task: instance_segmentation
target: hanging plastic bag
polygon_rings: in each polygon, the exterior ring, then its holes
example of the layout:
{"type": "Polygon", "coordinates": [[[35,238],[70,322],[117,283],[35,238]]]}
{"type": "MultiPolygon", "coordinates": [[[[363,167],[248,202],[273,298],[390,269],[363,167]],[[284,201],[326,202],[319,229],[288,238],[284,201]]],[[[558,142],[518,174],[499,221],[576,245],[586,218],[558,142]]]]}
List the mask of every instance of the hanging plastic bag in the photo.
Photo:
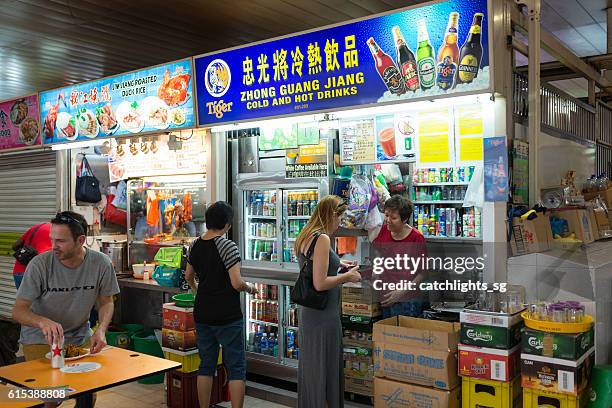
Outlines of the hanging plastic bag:
{"type": "Polygon", "coordinates": [[[167,266],[173,268],[181,268],[182,255],[183,247],[163,247],[159,249],[154,258],[155,262],[159,265],[167,266]]]}
{"type": "Polygon", "coordinates": [[[127,185],[125,181],[120,181],[115,190],[115,197],[111,204],[120,209],[127,210],[127,185]]]}
{"type": "Polygon", "coordinates": [[[368,238],[371,243],[377,238],[382,226],[384,221],[384,217],[377,207],[375,207],[369,211],[367,216],[365,228],[368,232],[368,238]]]}
{"type": "Polygon", "coordinates": [[[381,183],[381,182],[378,177],[374,177],[372,181],[373,181],[374,188],[377,194],[378,198],[378,209],[382,212],[384,208],[384,204],[386,200],[390,198],[390,194],[385,184],[381,183]]]}
{"type": "Polygon", "coordinates": [[[349,194],[349,202],[348,207],[343,216],[341,222],[341,226],[348,229],[364,229],[371,197],[370,188],[370,184],[366,177],[361,175],[355,175],[351,182],[349,194]]]}
{"type": "Polygon", "coordinates": [[[471,180],[467,188],[463,203],[463,207],[475,207],[482,208],[484,201],[484,175],[482,166],[476,166],[471,180]]]}

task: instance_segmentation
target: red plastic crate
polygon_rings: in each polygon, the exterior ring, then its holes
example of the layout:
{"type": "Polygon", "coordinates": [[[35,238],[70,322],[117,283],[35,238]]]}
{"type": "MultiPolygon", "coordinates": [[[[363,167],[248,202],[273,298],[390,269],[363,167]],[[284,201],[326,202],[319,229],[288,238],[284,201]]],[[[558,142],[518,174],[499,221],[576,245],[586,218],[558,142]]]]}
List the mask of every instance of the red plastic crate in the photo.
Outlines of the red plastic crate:
{"type": "MultiPolygon", "coordinates": [[[[197,388],[197,372],[187,373],[175,370],[167,372],[167,406],[170,408],[195,408],[199,407],[197,388]]],[[[229,400],[228,395],[226,375],[223,366],[219,366],[217,370],[217,375],[214,377],[210,403],[212,405],[229,400]]]]}

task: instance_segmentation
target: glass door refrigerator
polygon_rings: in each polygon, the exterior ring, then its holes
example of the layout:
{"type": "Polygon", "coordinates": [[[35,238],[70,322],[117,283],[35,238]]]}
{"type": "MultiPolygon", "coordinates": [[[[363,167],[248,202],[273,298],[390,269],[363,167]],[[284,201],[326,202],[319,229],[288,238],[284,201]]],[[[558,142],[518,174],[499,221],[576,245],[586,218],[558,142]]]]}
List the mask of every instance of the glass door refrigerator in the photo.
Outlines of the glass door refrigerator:
{"type": "Polygon", "coordinates": [[[259,294],[244,296],[244,309],[247,356],[248,360],[278,365],[291,369],[296,368],[299,355],[297,309],[290,301],[291,286],[296,279],[299,272],[294,245],[299,234],[308,221],[320,197],[327,193],[327,180],[305,181],[282,178],[262,180],[252,176],[247,180],[239,180],[237,195],[241,201],[234,207],[240,209],[238,227],[234,234],[243,255],[241,271],[246,280],[256,285],[259,294]]]}

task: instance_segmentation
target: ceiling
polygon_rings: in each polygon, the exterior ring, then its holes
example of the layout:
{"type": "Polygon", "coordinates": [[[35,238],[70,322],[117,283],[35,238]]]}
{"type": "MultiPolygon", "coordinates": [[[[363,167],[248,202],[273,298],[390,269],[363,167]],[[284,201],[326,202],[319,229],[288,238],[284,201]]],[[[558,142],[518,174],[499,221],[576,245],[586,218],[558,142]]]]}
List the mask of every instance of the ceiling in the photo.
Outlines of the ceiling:
{"type": "MultiPolygon", "coordinates": [[[[0,0],[0,100],[120,73],[178,59],[374,14],[422,2],[418,0],[233,0],[229,1],[189,0],[0,0]]],[[[604,6],[606,0],[543,0],[543,26],[581,56],[605,52],[606,30],[604,6]]]]}

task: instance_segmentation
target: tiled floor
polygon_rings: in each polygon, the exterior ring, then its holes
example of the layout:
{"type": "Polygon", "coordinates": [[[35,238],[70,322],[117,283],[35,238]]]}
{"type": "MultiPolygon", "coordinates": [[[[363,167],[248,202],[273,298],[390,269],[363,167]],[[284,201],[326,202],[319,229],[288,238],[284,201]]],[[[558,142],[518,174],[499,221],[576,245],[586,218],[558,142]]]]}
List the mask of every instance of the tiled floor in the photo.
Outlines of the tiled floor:
{"type": "MultiPolygon", "coordinates": [[[[166,393],[164,389],[164,384],[146,385],[133,382],[97,393],[97,397],[96,408],[125,408],[148,407],[166,407],[166,393]]],[[[246,396],[244,408],[284,408],[284,406],[246,396]]],[[[74,400],[69,400],[61,405],[61,407],[71,408],[75,406],[74,400]]],[[[230,408],[231,404],[226,402],[218,405],[218,407],[230,408]]]]}

